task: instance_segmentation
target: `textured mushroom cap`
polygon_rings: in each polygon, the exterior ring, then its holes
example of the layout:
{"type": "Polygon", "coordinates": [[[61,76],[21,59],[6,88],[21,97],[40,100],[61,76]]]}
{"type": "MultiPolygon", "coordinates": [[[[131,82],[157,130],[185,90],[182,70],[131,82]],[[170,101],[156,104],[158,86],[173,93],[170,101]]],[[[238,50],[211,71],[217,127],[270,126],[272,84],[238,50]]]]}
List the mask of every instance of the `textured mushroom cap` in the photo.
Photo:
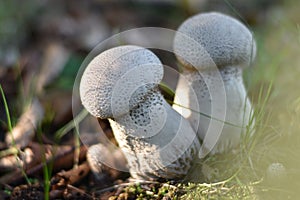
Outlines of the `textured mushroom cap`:
{"type": "Polygon", "coordinates": [[[191,64],[198,70],[206,69],[215,65],[219,68],[225,66],[231,65],[245,67],[249,65],[252,60],[254,60],[256,52],[256,47],[254,39],[250,31],[241,23],[237,20],[229,16],[218,13],[212,12],[210,13],[198,14],[186,20],[179,28],[174,40],[174,51],[180,61],[187,67],[192,67],[191,64]]]}
{"type": "Polygon", "coordinates": [[[115,118],[129,112],[131,108],[135,107],[138,103],[143,101],[145,95],[161,81],[163,76],[163,67],[159,59],[151,51],[141,47],[129,45],[112,48],[105,51],[94,58],[89,64],[85,70],[81,79],[80,86],[80,95],[82,103],[87,110],[94,116],[102,118],[115,118]]]}
{"type": "Polygon", "coordinates": [[[273,163],[269,165],[267,169],[267,178],[271,180],[280,179],[278,178],[283,178],[287,175],[285,166],[281,163],[273,163]]]}

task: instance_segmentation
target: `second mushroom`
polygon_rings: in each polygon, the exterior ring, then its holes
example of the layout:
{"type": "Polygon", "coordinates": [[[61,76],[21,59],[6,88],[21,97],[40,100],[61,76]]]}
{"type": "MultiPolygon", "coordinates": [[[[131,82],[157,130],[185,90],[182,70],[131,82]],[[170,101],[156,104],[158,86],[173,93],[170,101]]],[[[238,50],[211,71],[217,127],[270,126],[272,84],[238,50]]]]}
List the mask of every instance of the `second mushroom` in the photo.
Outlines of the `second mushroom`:
{"type": "Polygon", "coordinates": [[[202,146],[206,148],[206,152],[202,152],[204,157],[208,153],[212,154],[225,152],[239,145],[243,133],[251,135],[254,122],[253,111],[244,86],[242,76],[242,71],[251,64],[255,57],[256,51],[256,46],[251,32],[241,23],[237,20],[229,16],[214,12],[195,15],[188,19],[179,27],[174,40],[174,51],[178,59],[182,64],[182,75],[179,79],[176,91],[174,108],[182,113],[189,121],[198,134],[199,138],[204,141],[202,146]],[[208,132],[210,124],[212,132],[208,132]],[[223,124],[221,128],[220,124],[221,120],[223,124]],[[223,116],[223,119],[218,119],[223,116]]]}

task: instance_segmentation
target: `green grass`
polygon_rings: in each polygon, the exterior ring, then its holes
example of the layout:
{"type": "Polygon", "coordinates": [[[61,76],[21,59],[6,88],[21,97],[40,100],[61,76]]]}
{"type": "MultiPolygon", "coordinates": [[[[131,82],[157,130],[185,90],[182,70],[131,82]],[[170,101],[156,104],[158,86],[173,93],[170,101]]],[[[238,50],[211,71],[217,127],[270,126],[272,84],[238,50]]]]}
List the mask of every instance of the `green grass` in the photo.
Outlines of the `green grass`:
{"type": "MultiPolygon", "coordinates": [[[[43,179],[44,192],[44,198],[45,200],[49,200],[50,189],[51,183],[50,183],[52,172],[53,166],[53,162],[47,163],[45,148],[41,148],[42,154],[43,172],[44,181],[43,179]]],[[[42,139],[42,133],[41,129],[38,129],[37,133],[37,137],[40,144],[43,144],[42,139]]],[[[56,151],[55,150],[52,152],[54,156],[56,151]]]]}
{"type": "Polygon", "coordinates": [[[55,135],[55,141],[60,141],[62,137],[66,135],[67,133],[73,129],[76,129],[78,124],[88,115],[88,111],[84,109],[83,109],[75,118],[62,127],[57,131],[56,132],[54,135],[55,135]]]}
{"type": "Polygon", "coordinates": [[[18,167],[19,167],[25,179],[28,184],[32,184],[31,183],[27,175],[20,162],[18,155],[20,152],[19,148],[17,147],[14,139],[12,133],[13,128],[12,127],[10,114],[9,109],[4,92],[0,83],[0,91],[4,105],[6,115],[7,119],[7,123],[9,134],[11,135],[12,141],[11,139],[12,143],[13,150],[12,152],[16,159],[18,163],[18,167]]]}

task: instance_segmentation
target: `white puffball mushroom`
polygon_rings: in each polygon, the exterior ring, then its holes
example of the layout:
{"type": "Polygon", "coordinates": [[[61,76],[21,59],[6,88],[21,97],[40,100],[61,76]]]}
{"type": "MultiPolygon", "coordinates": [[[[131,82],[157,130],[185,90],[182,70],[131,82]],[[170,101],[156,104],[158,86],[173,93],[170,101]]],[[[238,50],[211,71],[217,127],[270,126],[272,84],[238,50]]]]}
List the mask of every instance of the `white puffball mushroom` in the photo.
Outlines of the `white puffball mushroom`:
{"type": "Polygon", "coordinates": [[[93,115],[102,119],[108,118],[116,139],[127,160],[128,164],[129,170],[133,178],[149,180],[153,180],[161,178],[166,179],[179,179],[185,176],[190,168],[200,146],[198,139],[195,132],[187,120],[175,111],[164,99],[158,89],[158,85],[163,76],[163,66],[158,58],[151,51],[141,47],[130,45],[126,45],[117,47],[104,51],[93,59],[86,68],[81,79],[80,86],[80,95],[82,103],[87,110],[93,115]]]}
{"type": "MultiPolygon", "coordinates": [[[[225,122],[218,139],[215,135],[208,139],[208,144],[215,144],[213,140],[217,141],[216,145],[211,150],[211,154],[226,152],[238,146],[241,138],[241,134],[246,132],[246,128],[249,124],[252,129],[254,124],[250,123],[253,113],[253,111],[244,86],[242,75],[243,69],[249,66],[255,57],[256,51],[256,47],[254,39],[250,31],[239,21],[229,16],[214,12],[210,12],[196,15],[188,19],[179,27],[174,39],[174,51],[178,59],[182,65],[182,75],[179,79],[175,94],[174,104],[174,108],[189,120],[201,140],[204,140],[210,123],[221,115],[222,109],[216,110],[215,115],[212,115],[212,107],[218,107],[217,103],[213,103],[214,99],[225,98],[225,122]],[[195,110],[205,114],[200,116],[197,112],[190,111],[195,110]],[[214,89],[214,96],[210,94],[210,89],[214,89]],[[221,83],[216,82],[223,82],[224,87],[219,87],[221,83]],[[183,109],[182,106],[192,109],[183,109]],[[212,119],[206,117],[211,115],[212,119]]],[[[204,142],[203,146],[207,145],[204,142]]],[[[211,127],[216,129],[218,127],[211,127]]]]}
{"type": "Polygon", "coordinates": [[[124,171],[127,170],[127,162],[120,148],[116,148],[115,146],[98,143],[98,144],[93,145],[88,148],[87,156],[87,160],[89,164],[91,170],[97,179],[99,180],[104,176],[103,172],[110,168],[124,171]]]}
{"type": "Polygon", "coordinates": [[[273,183],[276,182],[281,181],[285,179],[287,175],[286,169],[284,165],[282,163],[276,162],[277,163],[273,163],[268,166],[266,174],[266,177],[268,181],[273,183]]]}

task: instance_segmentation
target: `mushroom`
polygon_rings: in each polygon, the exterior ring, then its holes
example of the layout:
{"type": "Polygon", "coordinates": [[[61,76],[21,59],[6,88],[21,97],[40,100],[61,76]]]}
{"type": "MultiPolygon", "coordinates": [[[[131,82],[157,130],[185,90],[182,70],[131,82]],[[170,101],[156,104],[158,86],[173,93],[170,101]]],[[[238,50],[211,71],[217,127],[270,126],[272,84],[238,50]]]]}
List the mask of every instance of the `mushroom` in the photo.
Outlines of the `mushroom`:
{"type": "Polygon", "coordinates": [[[173,49],[179,61],[182,65],[182,75],[179,79],[175,94],[174,104],[173,108],[181,113],[184,117],[188,119],[197,133],[200,140],[204,140],[201,151],[205,148],[207,152],[202,152],[203,156],[209,153],[211,154],[227,152],[240,144],[242,133],[249,133],[251,136],[254,122],[252,107],[248,98],[243,82],[242,71],[253,62],[256,52],[256,44],[250,31],[239,21],[229,16],[214,12],[210,12],[196,15],[188,19],[179,27],[174,39],[173,49]],[[217,121],[222,122],[222,127],[218,129],[220,125],[217,121]],[[207,132],[211,125],[211,132],[207,132]],[[217,134],[215,130],[221,130],[217,134]],[[224,121],[220,118],[224,117],[224,121]]]}
{"type": "Polygon", "coordinates": [[[271,163],[266,170],[265,182],[268,186],[277,187],[282,187],[282,186],[287,184],[290,182],[290,178],[287,171],[286,167],[281,163],[279,162],[274,162],[276,163],[271,163]]]}
{"type": "Polygon", "coordinates": [[[118,148],[111,144],[112,145],[105,145],[101,143],[99,143],[89,147],[87,153],[87,160],[89,164],[91,170],[95,176],[97,180],[101,180],[106,174],[103,172],[108,172],[111,177],[116,178],[119,176],[121,169],[122,171],[129,170],[126,168],[127,164],[126,160],[120,148],[118,148]]]}
{"type": "Polygon", "coordinates": [[[187,120],[175,111],[164,99],[158,89],[158,85],[163,76],[163,66],[158,58],[151,51],[141,47],[130,45],[125,45],[106,50],[94,58],[89,64],[85,70],[81,79],[80,86],[80,97],[83,105],[93,116],[104,119],[108,118],[116,139],[127,160],[130,173],[133,178],[149,180],[164,179],[179,179],[186,175],[200,146],[198,139],[195,132],[187,120]]]}
{"type": "Polygon", "coordinates": [[[285,177],[286,179],[287,174],[285,166],[282,163],[276,162],[274,163],[273,163],[268,166],[266,176],[267,180],[268,180],[273,183],[276,182],[280,181],[280,178],[282,181],[285,177]]]}

